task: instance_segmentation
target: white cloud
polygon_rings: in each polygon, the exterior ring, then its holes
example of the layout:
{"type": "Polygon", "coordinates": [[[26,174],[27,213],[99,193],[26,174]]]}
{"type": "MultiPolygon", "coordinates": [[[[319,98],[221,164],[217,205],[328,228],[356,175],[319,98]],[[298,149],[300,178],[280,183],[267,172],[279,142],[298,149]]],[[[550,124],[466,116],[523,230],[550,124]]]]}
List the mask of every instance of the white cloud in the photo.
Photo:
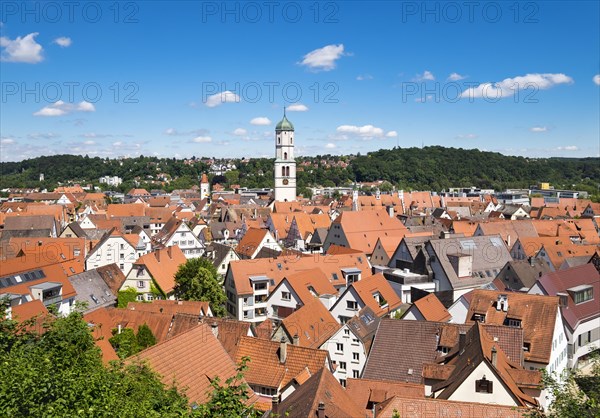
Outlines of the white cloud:
{"type": "Polygon", "coordinates": [[[448,76],[447,81],[457,81],[462,80],[466,78],[466,76],[463,76],[455,72],[453,72],[448,76]]]}
{"type": "Polygon", "coordinates": [[[72,42],[71,38],[67,37],[61,37],[54,39],[53,43],[54,43],[64,48],[69,47],[72,43],[72,42]]]}
{"type": "Polygon", "coordinates": [[[236,136],[243,136],[247,135],[247,130],[243,128],[237,128],[231,133],[236,136]]]}
{"type": "Polygon", "coordinates": [[[530,128],[530,131],[536,133],[546,132],[548,129],[547,127],[543,126],[537,126],[530,128]]]}
{"type": "Polygon", "coordinates": [[[562,151],[577,151],[580,149],[576,146],[573,145],[569,146],[561,146],[557,147],[557,150],[562,151]]]}
{"type": "Polygon", "coordinates": [[[199,143],[207,143],[212,142],[212,138],[209,136],[198,136],[192,140],[192,142],[199,143]]]}
{"type": "Polygon", "coordinates": [[[303,104],[297,103],[298,104],[293,104],[287,107],[286,110],[292,112],[304,112],[309,110],[308,107],[303,104]]]}
{"type": "Polygon", "coordinates": [[[383,129],[376,127],[372,125],[365,125],[360,127],[353,125],[342,125],[336,128],[337,133],[354,135],[359,137],[365,139],[379,138],[384,136],[384,132],[383,129]]]}
{"type": "Polygon", "coordinates": [[[434,81],[435,79],[434,75],[430,72],[431,71],[426,70],[422,73],[424,74],[417,74],[413,81],[434,81]]]}
{"type": "Polygon", "coordinates": [[[478,138],[478,136],[477,134],[469,133],[467,134],[461,134],[456,136],[455,138],[458,139],[474,139],[478,138]]]}
{"type": "Polygon", "coordinates": [[[173,136],[190,136],[192,135],[197,136],[201,136],[206,135],[209,131],[205,129],[198,129],[187,131],[178,131],[177,129],[173,128],[167,128],[163,133],[164,135],[173,136]]]}
{"type": "Polygon", "coordinates": [[[117,141],[112,144],[115,147],[119,147],[123,145],[123,142],[121,141],[117,141]]]}
{"type": "Polygon", "coordinates": [[[336,67],[336,61],[344,55],[344,44],[333,45],[328,45],[322,48],[316,49],[306,54],[300,64],[306,66],[310,69],[316,71],[330,71],[336,67]]]}
{"type": "Polygon", "coordinates": [[[0,139],[0,144],[5,145],[11,145],[16,143],[16,141],[12,138],[4,138],[0,139]]]}
{"type": "Polygon", "coordinates": [[[372,78],[374,77],[368,74],[363,74],[365,75],[358,75],[356,78],[356,80],[361,81],[374,79],[372,78]]]}
{"type": "Polygon", "coordinates": [[[325,148],[328,149],[335,149],[336,147],[337,146],[333,143],[329,143],[325,145],[325,148]]]}
{"type": "Polygon", "coordinates": [[[560,84],[573,84],[573,78],[561,73],[543,73],[545,74],[536,73],[534,74],[528,74],[524,76],[519,76],[512,78],[507,78],[499,82],[489,83],[491,82],[482,83],[477,86],[469,88],[461,93],[461,97],[466,98],[476,98],[497,99],[501,98],[512,97],[516,92],[521,91],[535,92],[537,90],[545,90],[560,84]]]}
{"type": "Polygon", "coordinates": [[[0,45],[3,49],[1,56],[1,61],[29,63],[34,64],[43,61],[42,53],[43,49],[41,45],[37,43],[34,38],[40,33],[34,32],[22,37],[17,37],[14,41],[6,37],[0,37],[0,45]]]}
{"type": "Polygon", "coordinates": [[[69,103],[59,100],[59,101],[44,107],[38,111],[32,114],[35,116],[50,116],[50,117],[66,115],[75,112],[93,112],[96,110],[94,104],[84,101],[80,102],[76,104],[69,103]]]}
{"type": "Polygon", "coordinates": [[[263,126],[270,125],[271,123],[270,119],[269,119],[266,117],[254,117],[250,122],[250,124],[254,125],[263,126]]]}
{"type": "Polygon", "coordinates": [[[27,135],[28,140],[29,139],[54,139],[59,137],[61,135],[52,132],[44,133],[35,132],[27,135]]]}
{"type": "Polygon", "coordinates": [[[209,96],[206,101],[205,105],[210,108],[218,106],[224,103],[238,103],[241,101],[240,96],[228,90],[209,96]]]}
{"type": "Polygon", "coordinates": [[[596,85],[600,85],[600,74],[598,74],[593,77],[593,81],[596,85]]]}
{"type": "Polygon", "coordinates": [[[91,140],[87,140],[86,142],[85,140],[83,144],[86,145],[95,145],[95,141],[91,140]]]}
{"type": "Polygon", "coordinates": [[[389,138],[393,138],[398,137],[398,133],[395,131],[391,131],[387,132],[385,136],[389,138]]]}

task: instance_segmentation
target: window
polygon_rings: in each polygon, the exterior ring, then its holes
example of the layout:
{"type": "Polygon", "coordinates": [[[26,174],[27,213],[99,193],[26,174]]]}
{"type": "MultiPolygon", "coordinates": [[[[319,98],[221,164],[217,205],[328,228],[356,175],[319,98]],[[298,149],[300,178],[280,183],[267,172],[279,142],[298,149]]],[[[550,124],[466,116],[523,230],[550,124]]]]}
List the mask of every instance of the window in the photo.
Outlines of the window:
{"type": "Polygon", "coordinates": [[[267,284],[264,282],[260,282],[262,283],[256,283],[254,287],[255,290],[265,290],[267,288],[267,284]]]}
{"type": "Polygon", "coordinates": [[[342,361],[341,362],[340,360],[339,365],[340,370],[346,370],[347,366],[347,363],[342,361]]]}
{"type": "Polygon", "coordinates": [[[350,335],[350,330],[347,328],[345,328],[344,331],[344,335],[350,335]]]}
{"type": "Polygon", "coordinates": [[[290,292],[282,292],[282,300],[287,300],[287,301],[291,300],[291,296],[290,292]]]}
{"type": "Polygon", "coordinates": [[[124,270],[124,265],[122,262],[120,265],[119,263],[119,267],[123,272],[124,270]]]}
{"type": "Polygon", "coordinates": [[[341,352],[343,352],[343,343],[336,343],[336,351],[341,352]]]}
{"type": "Polygon", "coordinates": [[[515,319],[507,319],[507,325],[511,327],[515,327],[519,328],[521,325],[521,320],[515,319]]]}
{"type": "Polygon", "coordinates": [[[354,352],[353,355],[353,360],[358,361],[359,361],[360,357],[360,353],[356,352],[354,352]]]}
{"type": "Polygon", "coordinates": [[[120,244],[120,249],[123,250],[124,250],[125,246],[124,244],[120,244]]]}
{"type": "Polygon", "coordinates": [[[286,174],[286,172],[285,167],[282,167],[282,176],[285,176],[286,174]]]}
{"type": "Polygon", "coordinates": [[[593,289],[591,286],[587,288],[579,291],[573,292],[573,297],[575,304],[579,304],[593,299],[593,289]]]}
{"type": "Polygon", "coordinates": [[[137,301],[144,301],[144,299],[143,295],[137,295],[136,298],[137,301]]]}
{"type": "Polygon", "coordinates": [[[152,301],[154,300],[154,296],[152,294],[148,294],[146,297],[147,302],[148,301],[152,301]]]}
{"type": "Polygon", "coordinates": [[[486,379],[485,374],[482,379],[478,380],[475,381],[476,385],[475,386],[476,392],[481,393],[493,393],[493,382],[486,379]]]}
{"type": "Polygon", "coordinates": [[[145,282],[140,280],[141,281],[137,281],[137,287],[140,288],[144,288],[145,286],[145,282]]]}
{"type": "Polygon", "coordinates": [[[345,388],[346,386],[346,379],[339,379],[341,386],[345,388]]]}
{"type": "Polygon", "coordinates": [[[287,160],[288,158],[288,153],[286,152],[284,152],[284,159],[287,160]]]}
{"type": "Polygon", "coordinates": [[[355,301],[347,301],[347,309],[352,310],[358,310],[358,303],[355,301]]]}
{"type": "Polygon", "coordinates": [[[485,321],[485,315],[483,314],[473,314],[473,316],[472,320],[477,322],[481,322],[484,323],[485,321]]]}
{"type": "Polygon", "coordinates": [[[360,374],[358,370],[353,370],[353,378],[357,379],[358,378],[360,377],[360,374]]]}

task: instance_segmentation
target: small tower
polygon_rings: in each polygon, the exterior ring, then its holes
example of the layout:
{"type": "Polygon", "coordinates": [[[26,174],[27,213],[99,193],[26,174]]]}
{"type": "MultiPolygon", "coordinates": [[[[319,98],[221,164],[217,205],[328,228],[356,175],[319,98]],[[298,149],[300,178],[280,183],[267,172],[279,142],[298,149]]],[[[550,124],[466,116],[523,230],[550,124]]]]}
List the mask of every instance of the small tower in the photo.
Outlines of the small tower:
{"type": "Polygon", "coordinates": [[[355,183],[353,188],[352,195],[352,210],[355,211],[360,211],[359,194],[358,189],[356,184],[355,183]]]}
{"type": "Polygon", "coordinates": [[[284,112],[283,119],[276,125],[275,132],[275,136],[276,154],[274,170],[274,200],[282,202],[296,200],[296,164],[294,154],[294,128],[292,124],[287,118],[284,107],[284,112]]]}
{"type": "Polygon", "coordinates": [[[381,198],[381,193],[379,188],[377,188],[375,196],[376,198],[376,200],[380,200],[381,198]]]}
{"type": "Polygon", "coordinates": [[[200,198],[203,199],[209,199],[210,197],[210,184],[207,176],[206,173],[203,173],[200,182],[200,198]]]}
{"type": "Polygon", "coordinates": [[[44,173],[40,173],[39,177],[39,181],[42,182],[44,181],[44,173]]]}

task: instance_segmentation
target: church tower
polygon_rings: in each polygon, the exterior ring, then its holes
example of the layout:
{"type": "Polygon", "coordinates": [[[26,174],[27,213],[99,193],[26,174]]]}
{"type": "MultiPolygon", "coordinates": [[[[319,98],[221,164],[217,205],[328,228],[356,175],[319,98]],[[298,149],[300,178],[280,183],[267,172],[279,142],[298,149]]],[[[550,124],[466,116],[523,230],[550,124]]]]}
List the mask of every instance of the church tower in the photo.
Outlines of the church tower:
{"type": "Polygon", "coordinates": [[[203,199],[210,199],[210,184],[207,176],[204,172],[201,177],[200,184],[200,198],[203,199]]]}
{"type": "Polygon", "coordinates": [[[283,118],[276,126],[275,130],[276,152],[274,181],[275,185],[274,192],[274,200],[282,202],[296,200],[296,163],[294,157],[294,128],[292,124],[286,117],[285,108],[283,118]]]}

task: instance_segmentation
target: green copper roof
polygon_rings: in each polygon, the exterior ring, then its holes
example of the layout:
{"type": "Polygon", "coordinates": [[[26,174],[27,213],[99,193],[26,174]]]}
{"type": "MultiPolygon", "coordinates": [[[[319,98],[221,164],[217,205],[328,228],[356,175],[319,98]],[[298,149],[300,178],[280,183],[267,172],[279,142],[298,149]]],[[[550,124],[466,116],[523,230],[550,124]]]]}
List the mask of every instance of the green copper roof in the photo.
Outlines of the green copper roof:
{"type": "Polygon", "coordinates": [[[276,130],[279,131],[294,131],[294,129],[293,125],[287,118],[285,114],[285,109],[283,118],[276,126],[276,130]]]}

